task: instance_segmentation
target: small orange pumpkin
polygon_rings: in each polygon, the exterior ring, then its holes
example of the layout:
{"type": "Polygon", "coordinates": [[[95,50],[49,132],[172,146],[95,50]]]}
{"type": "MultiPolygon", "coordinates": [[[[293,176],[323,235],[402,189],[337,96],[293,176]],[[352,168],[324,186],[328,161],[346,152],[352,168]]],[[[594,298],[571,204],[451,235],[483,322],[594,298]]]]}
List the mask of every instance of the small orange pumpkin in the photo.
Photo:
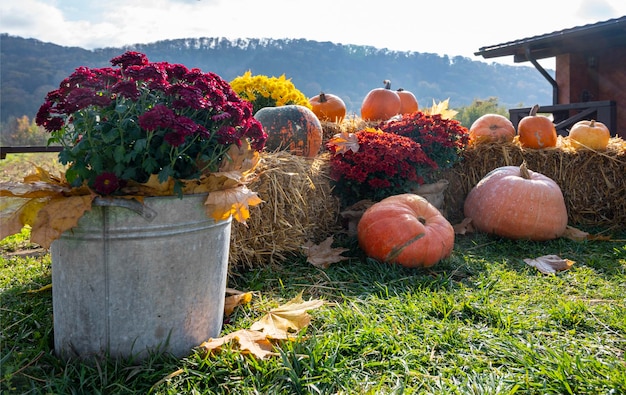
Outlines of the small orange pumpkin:
{"type": "Polygon", "coordinates": [[[528,116],[522,118],[518,125],[518,129],[519,141],[522,146],[526,148],[540,149],[544,148],[555,147],[557,142],[557,136],[556,129],[552,121],[548,117],[537,115],[537,112],[540,106],[534,105],[528,116]]]}
{"type": "Polygon", "coordinates": [[[569,133],[569,138],[573,147],[578,148],[584,147],[596,150],[603,150],[607,148],[610,138],[610,132],[607,127],[603,123],[592,120],[590,121],[585,120],[577,122],[573,125],[569,133]]]}
{"type": "Polygon", "coordinates": [[[481,116],[473,122],[469,130],[469,138],[470,144],[474,144],[486,142],[512,142],[516,134],[515,128],[510,120],[506,117],[502,115],[489,113],[481,116]]]}
{"type": "Polygon", "coordinates": [[[314,112],[320,121],[326,121],[338,123],[341,123],[346,114],[346,106],[344,101],[338,96],[322,92],[318,95],[310,98],[309,101],[312,107],[312,111],[314,112]]]}
{"type": "Polygon", "coordinates": [[[505,166],[494,169],[478,182],[476,186],[469,192],[464,204],[464,213],[466,218],[471,218],[473,226],[480,231],[511,239],[548,240],[560,237],[566,229],[568,217],[563,195],[558,184],[545,175],[528,170],[525,161],[520,167],[512,166],[505,166]]]}
{"type": "Polygon", "coordinates": [[[286,150],[294,155],[312,158],[316,156],[321,148],[323,133],[322,127],[320,122],[316,115],[309,108],[299,105],[285,105],[277,107],[265,107],[260,109],[254,116],[261,124],[268,137],[266,143],[266,149],[271,151],[278,150],[286,150]]]}
{"type": "Polygon", "coordinates": [[[401,105],[401,100],[399,95],[395,91],[391,90],[391,81],[385,79],[384,84],[384,88],[375,88],[368,92],[363,101],[361,107],[361,119],[368,121],[374,121],[387,120],[399,113],[401,105]]]}
{"type": "Polygon", "coordinates": [[[357,226],[357,236],[359,245],[368,256],[382,262],[396,263],[406,267],[430,267],[451,254],[454,244],[454,230],[452,226],[440,212],[424,198],[415,194],[401,194],[386,198],[370,206],[364,213],[357,226]]]}
{"type": "Polygon", "coordinates": [[[418,111],[418,102],[416,98],[412,92],[402,89],[404,88],[400,88],[396,91],[400,98],[401,104],[399,112],[401,114],[405,114],[412,113],[418,111]]]}

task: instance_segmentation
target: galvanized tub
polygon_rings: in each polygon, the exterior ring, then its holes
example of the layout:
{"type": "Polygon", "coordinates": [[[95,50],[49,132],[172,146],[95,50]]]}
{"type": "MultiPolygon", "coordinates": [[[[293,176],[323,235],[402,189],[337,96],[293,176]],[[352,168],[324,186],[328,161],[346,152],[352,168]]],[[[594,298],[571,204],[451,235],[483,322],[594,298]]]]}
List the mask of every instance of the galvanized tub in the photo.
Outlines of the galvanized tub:
{"type": "Polygon", "coordinates": [[[134,357],[141,360],[151,352],[168,352],[178,357],[189,355],[194,347],[211,337],[218,337],[222,327],[230,241],[231,219],[216,223],[206,215],[204,203],[207,194],[179,197],[147,197],[142,205],[135,201],[97,199],[90,212],[86,212],[76,227],[65,233],[51,245],[55,353],[62,358],[134,357]]]}

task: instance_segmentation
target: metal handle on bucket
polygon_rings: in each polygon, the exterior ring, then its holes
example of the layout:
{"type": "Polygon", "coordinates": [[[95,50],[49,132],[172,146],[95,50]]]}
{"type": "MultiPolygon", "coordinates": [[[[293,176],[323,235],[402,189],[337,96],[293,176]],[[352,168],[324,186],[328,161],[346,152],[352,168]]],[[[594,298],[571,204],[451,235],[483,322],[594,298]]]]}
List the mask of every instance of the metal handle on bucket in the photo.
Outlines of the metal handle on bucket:
{"type": "Polygon", "coordinates": [[[135,212],[145,219],[150,222],[156,217],[158,213],[156,211],[140,202],[135,199],[130,200],[128,199],[107,199],[96,197],[93,202],[93,205],[100,206],[117,207],[121,207],[129,209],[135,212]]]}

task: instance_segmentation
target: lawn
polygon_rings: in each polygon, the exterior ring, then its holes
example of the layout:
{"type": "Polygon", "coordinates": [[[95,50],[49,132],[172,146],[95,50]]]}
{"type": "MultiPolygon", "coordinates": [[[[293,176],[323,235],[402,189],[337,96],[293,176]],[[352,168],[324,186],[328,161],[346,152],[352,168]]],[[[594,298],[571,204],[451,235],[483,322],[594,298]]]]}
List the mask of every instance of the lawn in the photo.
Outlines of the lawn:
{"type": "MultiPolygon", "coordinates": [[[[0,393],[39,394],[479,394],[626,394],[626,231],[610,233],[611,240],[578,242],[563,238],[546,242],[512,241],[482,234],[457,235],[452,255],[431,269],[409,269],[380,263],[364,257],[353,238],[338,236],[336,244],[350,249],[342,255],[353,257],[322,270],[312,266],[300,255],[276,266],[263,266],[231,276],[228,286],[253,293],[253,301],[236,309],[224,324],[223,334],[248,327],[270,309],[284,303],[301,293],[304,299],[322,299],[326,304],[310,312],[313,320],[295,341],[279,343],[276,356],[260,360],[229,346],[210,356],[197,349],[181,360],[158,353],[139,363],[131,359],[90,364],[56,359],[52,348],[53,340],[51,291],[44,286],[51,284],[50,254],[29,243],[27,231],[0,241],[0,321],[2,326],[0,360],[0,393]],[[570,270],[546,276],[522,260],[552,253],[575,262],[570,270]]],[[[602,229],[584,229],[597,234],[602,229]]]]}

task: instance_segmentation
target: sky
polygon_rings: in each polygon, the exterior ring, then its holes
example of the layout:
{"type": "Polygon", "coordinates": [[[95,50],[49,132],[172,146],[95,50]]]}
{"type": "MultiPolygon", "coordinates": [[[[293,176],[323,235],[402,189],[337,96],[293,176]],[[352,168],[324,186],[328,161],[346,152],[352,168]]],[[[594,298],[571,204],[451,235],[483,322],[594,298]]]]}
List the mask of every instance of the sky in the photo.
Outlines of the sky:
{"type": "MultiPolygon", "coordinates": [[[[431,53],[452,57],[461,56],[479,61],[513,64],[512,57],[486,59],[473,55],[479,48],[614,18],[626,15],[626,0],[525,0],[521,2],[494,0],[376,0],[317,0],[313,1],[283,0],[1,0],[0,5],[0,32],[64,46],[75,46],[88,49],[150,43],[168,39],[208,37],[244,38],[305,39],[343,44],[365,45],[392,50],[431,53]]],[[[553,60],[541,61],[543,66],[553,68],[553,60]]]]}

